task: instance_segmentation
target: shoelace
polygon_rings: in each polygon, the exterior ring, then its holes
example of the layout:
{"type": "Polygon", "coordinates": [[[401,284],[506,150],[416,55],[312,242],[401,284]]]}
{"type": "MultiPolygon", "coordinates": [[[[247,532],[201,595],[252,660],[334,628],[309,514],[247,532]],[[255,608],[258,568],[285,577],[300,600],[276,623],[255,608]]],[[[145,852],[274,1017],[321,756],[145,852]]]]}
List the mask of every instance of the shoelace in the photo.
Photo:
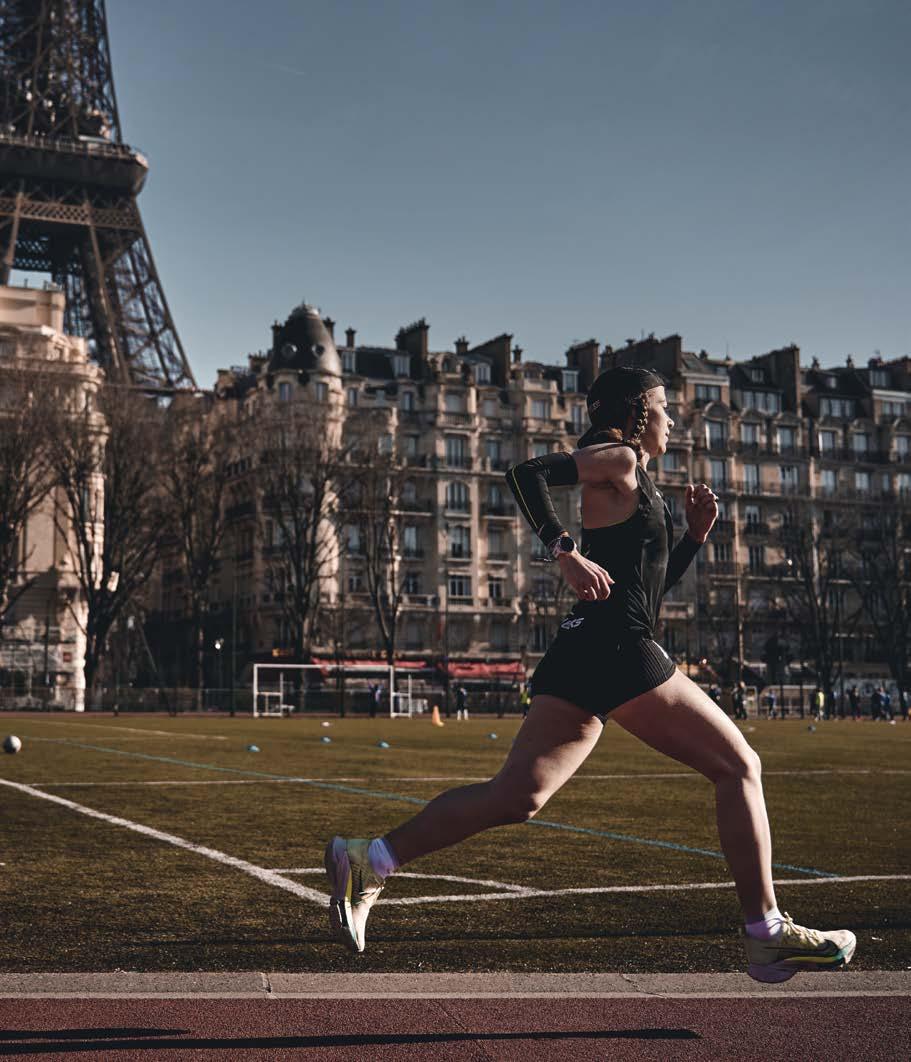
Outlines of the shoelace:
{"type": "Polygon", "coordinates": [[[788,914],[784,911],[783,916],[783,925],[782,929],[790,935],[795,936],[800,945],[820,946],[825,943],[825,938],[817,931],[796,924],[788,914]]]}

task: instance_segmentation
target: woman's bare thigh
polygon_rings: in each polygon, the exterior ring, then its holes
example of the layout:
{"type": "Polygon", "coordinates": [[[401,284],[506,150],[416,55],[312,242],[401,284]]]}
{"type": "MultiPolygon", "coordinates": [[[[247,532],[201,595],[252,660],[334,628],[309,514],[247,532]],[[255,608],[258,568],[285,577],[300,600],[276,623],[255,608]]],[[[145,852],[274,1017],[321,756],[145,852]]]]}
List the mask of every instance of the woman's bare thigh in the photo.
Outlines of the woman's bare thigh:
{"type": "Polygon", "coordinates": [[[677,670],[666,682],[613,710],[609,718],[650,746],[670,757],[698,771],[713,781],[733,771],[742,770],[744,765],[755,762],[755,754],[738,728],[716,703],[689,678],[677,670]]]}
{"type": "Polygon", "coordinates": [[[549,797],[568,781],[594,748],[604,727],[599,719],[568,701],[549,695],[538,695],[533,698],[530,708],[503,766],[493,780],[496,784],[549,797]]]}

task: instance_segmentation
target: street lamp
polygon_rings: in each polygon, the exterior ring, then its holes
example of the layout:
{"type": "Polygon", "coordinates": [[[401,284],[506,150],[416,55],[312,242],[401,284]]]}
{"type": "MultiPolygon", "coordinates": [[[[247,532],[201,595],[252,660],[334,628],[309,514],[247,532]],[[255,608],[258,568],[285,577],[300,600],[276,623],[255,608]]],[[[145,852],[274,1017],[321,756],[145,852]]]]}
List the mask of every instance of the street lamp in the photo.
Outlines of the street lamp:
{"type": "Polygon", "coordinates": [[[214,649],[217,651],[219,684],[219,691],[223,690],[224,685],[223,664],[223,657],[221,651],[225,644],[225,638],[219,638],[214,641],[214,649]]]}

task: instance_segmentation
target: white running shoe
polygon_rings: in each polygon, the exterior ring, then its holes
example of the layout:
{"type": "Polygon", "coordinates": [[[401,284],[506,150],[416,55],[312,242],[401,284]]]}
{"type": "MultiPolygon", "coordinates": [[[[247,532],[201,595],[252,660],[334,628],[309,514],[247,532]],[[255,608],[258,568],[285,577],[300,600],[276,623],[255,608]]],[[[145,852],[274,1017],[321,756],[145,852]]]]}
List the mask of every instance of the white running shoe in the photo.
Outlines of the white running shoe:
{"type": "Polygon", "coordinates": [[[785,913],[782,929],[774,940],[758,940],[743,933],[748,962],[747,973],[755,980],[767,983],[779,983],[787,980],[799,971],[831,970],[848,964],[853,956],[856,945],[856,936],[848,930],[840,930],[823,932],[799,926],[785,913]]]}
{"type": "Polygon", "coordinates": [[[329,910],[331,931],[352,950],[359,953],[364,951],[366,922],[371,908],[378,898],[384,886],[384,881],[373,871],[368,856],[369,839],[347,839],[337,836],[330,841],[325,850],[324,862],[331,889],[329,910]]]}

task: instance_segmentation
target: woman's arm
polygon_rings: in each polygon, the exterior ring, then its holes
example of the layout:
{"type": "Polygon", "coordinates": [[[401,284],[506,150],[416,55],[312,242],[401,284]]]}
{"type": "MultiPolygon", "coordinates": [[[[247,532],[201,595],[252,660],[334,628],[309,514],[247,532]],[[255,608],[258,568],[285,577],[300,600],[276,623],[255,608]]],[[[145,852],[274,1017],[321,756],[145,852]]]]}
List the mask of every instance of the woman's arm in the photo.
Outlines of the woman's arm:
{"type": "Polygon", "coordinates": [[[671,552],[668,562],[664,587],[665,593],[680,580],[707,537],[718,515],[717,497],[705,483],[695,486],[688,484],[686,490],[685,508],[688,530],[671,552]]]}

